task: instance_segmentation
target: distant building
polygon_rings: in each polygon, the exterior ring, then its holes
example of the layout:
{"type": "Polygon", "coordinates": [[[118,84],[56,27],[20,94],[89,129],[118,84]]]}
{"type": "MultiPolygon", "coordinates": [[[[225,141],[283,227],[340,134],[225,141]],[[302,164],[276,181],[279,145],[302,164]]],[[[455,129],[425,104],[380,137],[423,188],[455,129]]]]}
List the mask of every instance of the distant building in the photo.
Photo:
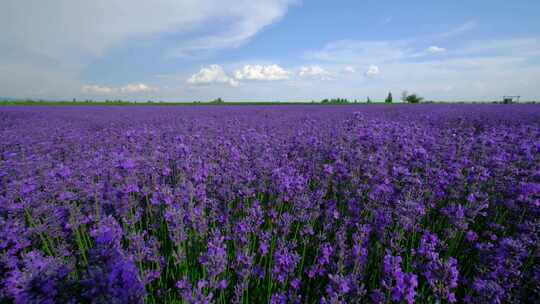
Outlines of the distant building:
{"type": "Polygon", "coordinates": [[[503,103],[506,104],[510,104],[515,102],[519,102],[520,96],[503,96],[503,103]]]}

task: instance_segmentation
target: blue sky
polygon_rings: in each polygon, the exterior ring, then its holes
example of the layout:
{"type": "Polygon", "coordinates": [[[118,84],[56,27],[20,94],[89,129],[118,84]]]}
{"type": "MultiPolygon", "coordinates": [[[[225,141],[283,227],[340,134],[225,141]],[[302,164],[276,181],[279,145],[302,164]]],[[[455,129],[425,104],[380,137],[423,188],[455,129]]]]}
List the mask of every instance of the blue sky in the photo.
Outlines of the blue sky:
{"type": "Polygon", "coordinates": [[[285,0],[231,1],[160,0],[148,1],[106,0],[85,1],[79,0],[5,0],[0,3],[0,96],[42,98],[114,99],[183,101],[206,100],[221,97],[227,100],[308,100],[334,97],[383,99],[390,90],[397,96],[404,90],[435,100],[493,100],[505,95],[521,94],[526,99],[540,99],[537,83],[540,79],[540,2],[487,0],[469,1],[307,1],[285,0]]]}

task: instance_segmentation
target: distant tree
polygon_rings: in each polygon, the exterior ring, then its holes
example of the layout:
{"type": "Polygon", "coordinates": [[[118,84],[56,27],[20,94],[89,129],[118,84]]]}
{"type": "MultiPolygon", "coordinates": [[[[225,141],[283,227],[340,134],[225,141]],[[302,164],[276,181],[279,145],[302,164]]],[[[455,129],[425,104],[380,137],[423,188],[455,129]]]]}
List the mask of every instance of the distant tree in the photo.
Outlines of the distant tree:
{"type": "Polygon", "coordinates": [[[423,98],[421,97],[416,94],[411,94],[406,97],[406,102],[409,103],[418,103],[422,102],[423,98]]]}
{"type": "Polygon", "coordinates": [[[369,96],[368,95],[366,102],[367,103],[371,103],[371,100],[369,96]]]}
{"type": "Polygon", "coordinates": [[[334,98],[330,99],[325,99],[321,100],[321,104],[346,104],[350,103],[348,99],[344,98],[334,98]]]}
{"type": "Polygon", "coordinates": [[[393,101],[392,93],[390,92],[389,91],[387,98],[385,99],[385,103],[392,103],[393,101]]]}
{"type": "Polygon", "coordinates": [[[408,94],[408,92],[407,91],[403,91],[402,95],[401,100],[406,103],[419,103],[423,101],[425,99],[416,94],[408,94]]]}
{"type": "Polygon", "coordinates": [[[224,102],[222,98],[218,98],[213,100],[209,103],[217,104],[221,104],[224,103],[224,102]]]}

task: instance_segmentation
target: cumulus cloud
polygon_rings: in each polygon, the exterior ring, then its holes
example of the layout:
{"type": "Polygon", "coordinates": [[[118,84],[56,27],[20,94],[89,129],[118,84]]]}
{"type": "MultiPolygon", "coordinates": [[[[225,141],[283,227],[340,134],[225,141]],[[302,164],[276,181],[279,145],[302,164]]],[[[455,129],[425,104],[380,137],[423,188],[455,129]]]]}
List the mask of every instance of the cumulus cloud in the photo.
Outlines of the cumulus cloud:
{"type": "Polygon", "coordinates": [[[317,78],[324,80],[330,80],[331,76],[329,72],[323,68],[319,66],[315,65],[311,66],[304,66],[300,67],[299,74],[300,77],[317,78]]]}
{"type": "Polygon", "coordinates": [[[137,83],[133,84],[128,84],[124,86],[120,87],[109,86],[93,85],[84,85],[82,88],[82,92],[87,94],[96,95],[101,95],[124,94],[134,94],[154,92],[158,90],[157,89],[142,83],[137,83]]]}
{"type": "Polygon", "coordinates": [[[446,49],[441,47],[435,46],[430,46],[427,50],[427,52],[432,53],[441,53],[446,51],[446,49]]]}
{"type": "Polygon", "coordinates": [[[365,74],[369,77],[373,77],[378,75],[380,74],[380,70],[378,66],[374,65],[370,65],[368,69],[365,74]]]}
{"type": "Polygon", "coordinates": [[[220,65],[214,64],[207,67],[200,68],[200,71],[192,75],[186,82],[193,85],[199,85],[222,84],[227,84],[231,86],[238,86],[238,82],[234,79],[228,76],[220,65]]]}
{"type": "Polygon", "coordinates": [[[246,65],[241,69],[235,70],[234,77],[238,80],[255,80],[266,81],[285,80],[289,78],[289,72],[278,65],[272,64],[274,65],[246,65]]]}
{"type": "Polygon", "coordinates": [[[137,84],[129,84],[125,86],[120,88],[120,92],[125,93],[129,93],[129,94],[133,93],[137,93],[152,92],[157,91],[157,89],[151,87],[145,84],[139,83],[137,84]]]}
{"type": "Polygon", "coordinates": [[[110,94],[114,93],[116,91],[114,88],[105,86],[95,85],[85,85],[81,88],[84,93],[95,94],[101,95],[110,94]]]}
{"type": "Polygon", "coordinates": [[[356,72],[356,68],[352,66],[346,66],[343,68],[343,72],[348,73],[354,73],[356,72]]]}

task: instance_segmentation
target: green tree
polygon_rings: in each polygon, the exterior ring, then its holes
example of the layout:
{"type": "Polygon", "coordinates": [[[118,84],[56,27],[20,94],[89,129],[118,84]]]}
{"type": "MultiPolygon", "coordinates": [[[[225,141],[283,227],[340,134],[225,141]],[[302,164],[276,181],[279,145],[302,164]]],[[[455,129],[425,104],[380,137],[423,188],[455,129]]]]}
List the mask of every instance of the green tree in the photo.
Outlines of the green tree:
{"type": "Polygon", "coordinates": [[[423,98],[419,96],[416,94],[410,94],[412,95],[408,95],[406,98],[407,103],[418,103],[422,102],[423,98]]]}
{"type": "Polygon", "coordinates": [[[393,101],[393,97],[391,92],[389,92],[387,98],[385,99],[385,103],[392,103],[393,101]]]}
{"type": "Polygon", "coordinates": [[[407,91],[403,91],[402,95],[401,100],[406,103],[419,103],[423,101],[423,97],[421,97],[415,93],[416,94],[408,94],[408,92],[407,91]]]}
{"type": "Polygon", "coordinates": [[[211,101],[210,102],[210,103],[215,104],[220,104],[224,103],[224,100],[222,98],[219,98],[215,99],[211,101]]]}
{"type": "Polygon", "coordinates": [[[350,103],[348,99],[344,98],[333,98],[331,99],[325,99],[321,100],[321,103],[324,104],[346,104],[350,103]]]}

